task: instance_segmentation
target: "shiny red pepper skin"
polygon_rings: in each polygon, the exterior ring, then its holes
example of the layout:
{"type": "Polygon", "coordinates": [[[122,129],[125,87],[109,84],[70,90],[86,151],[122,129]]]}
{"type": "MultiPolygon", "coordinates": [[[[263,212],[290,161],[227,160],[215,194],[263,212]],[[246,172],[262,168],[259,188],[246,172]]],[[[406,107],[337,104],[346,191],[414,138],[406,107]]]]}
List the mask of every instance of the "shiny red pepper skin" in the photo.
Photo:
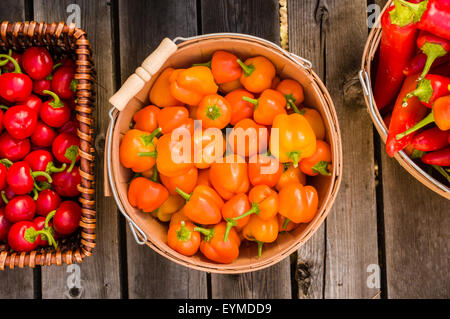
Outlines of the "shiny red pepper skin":
{"type": "Polygon", "coordinates": [[[13,103],[18,102],[27,98],[31,94],[32,90],[32,81],[27,75],[19,73],[5,73],[0,76],[0,96],[7,101],[13,103]]]}
{"type": "Polygon", "coordinates": [[[401,86],[404,79],[403,71],[406,66],[415,52],[416,46],[416,39],[418,31],[414,23],[410,23],[404,26],[399,26],[392,23],[390,13],[397,8],[391,6],[383,15],[381,19],[381,23],[383,31],[380,46],[380,50],[379,63],[376,78],[374,93],[375,99],[378,109],[382,109],[390,104],[396,96],[401,86]]]}
{"type": "Polygon", "coordinates": [[[14,163],[8,170],[7,175],[7,182],[12,192],[19,195],[23,195],[28,193],[32,191],[34,187],[34,180],[31,174],[31,169],[27,162],[23,161],[14,163]]]}
{"type": "Polygon", "coordinates": [[[37,124],[38,118],[38,114],[33,110],[26,106],[22,105],[18,105],[9,108],[5,113],[3,117],[3,124],[5,128],[12,137],[19,140],[27,138],[31,136],[35,129],[37,124]]]}
{"type": "Polygon", "coordinates": [[[7,167],[2,163],[0,163],[0,191],[6,188],[7,184],[6,178],[7,172],[7,167]]]}
{"type": "Polygon", "coordinates": [[[81,177],[79,173],[78,167],[75,166],[71,172],[67,172],[67,169],[62,172],[53,174],[52,176],[54,189],[60,196],[67,197],[74,197],[79,195],[79,192],[77,186],[81,181],[81,177]]]}
{"type": "Polygon", "coordinates": [[[51,82],[52,91],[56,93],[61,99],[71,99],[75,97],[77,83],[78,81],[74,79],[75,69],[69,66],[60,66],[54,73],[51,82]]]}
{"type": "Polygon", "coordinates": [[[34,80],[40,80],[45,78],[50,75],[53,69],[53,60],[50,54],[46,48],[42,47],[28,47],[23,53],[22,58],[22,62],[23,68],[30,77],[34,80]]]}
{"type": "Polygon", "coordinates": [[[428,0],[427,6],[426,10],[420,18],[420,20],[417,24],[417,27],[422,30],[425,30],[446,39],[450,40],[450,0],[428,0]]]}
{"type": "Polygon", "coordinates": [[[58,234],[65,235],[70,235],[78,229],[81,216],[81,209],[79,205],[73,201],[65,201],[60,204],[59,209],[57,209],[53,218],[53,226],[55,230],[58,234]]]}
{"type": "Polygon", "coordinates": [[[52,144],[52,151],[55,157],[59,162],[64,163],[71,164],[67,172],[70,172],[75,164],[80,158],[79,154],[78,149],[80,143],[80,139],[76,136],[71,134],[65,133],[60,133],[54,140],[52,144]]]}
{"type": "Polygon", "coordinates": [[[47,214],[54,210],[56,210],[59,206],[61,202],[61,198],[60,197],[55,191],[50,189],[47,189],[40,192],[39,193],[38,197],[36,200],[36,213],[41,216],[47,216],[47,214]]]}
{"type": "Polygon", "coordinates": [[[41,121],[37,121],[36,127],[30,138],[33,145],[40,147],[47,147],[51,146],[53,142],[57,135],[57,134],[53,128],[47,125],[41,121]]]}
{"type": "Polygon", "coordinates": [[[24,105],[35,111],[38,115],[42,104],[42,101],[38,96],[31,94],[23,101],[18,102],[18,105],[24,105]]]}
{"type": "Polygon", "coordinates": [[[42,96],[46,95],[42,92],[46,90],[51,90],[51,80],[45,78],[43,79],[34,81],[33,83],[33,87],[32,92],[38,95],[42,96]]]}
{"type": "Polygon", "coordinates": [[[429,72],[433,63],[437,58],[441,57],[445,57],[450,51],[450,40],[445,39],[425,31],[421,31],[417,39],[417,47],[428,57],[426,62],[420,78],[424,78],[429,72]]]}
{"type": "Polygon", "coordinates": [[[33,228],[37,231],[37,227],[34,222],[30,221],[23,221],[12,225],[8,234],[8,243],[9,247],[18,252],[26,251],[27,252],[34,250],[38,247],[40,240],[40,235],[36,237],[35,241],[31,243],[25,239],[25,233],[29,228],[33,228]]]}
{"type": "Polygon", "coordinates": [[[28,195],[20,195],[13,198],[6,204],[5,211],[5,215],[8,220],[12,223],[14,223],[22,221],[31,220],[35,217],[36,205],[33,199],[28,195]]]}
{"type": "MultiPolygon", "coordinates": [[[[60,172],[64,170],[66,166],[59,168],[55,167],[53,157],[51,153],[45,150],[36,150],[31,152],[26,156],[24,160],[30,167],[32,171],[43,171],[49,174],[54,174],[52,173],[60,172]]],[[[37,181],[46,181],[47,179],[43,176],[38,176],[34,179],[37,181]]]]}
{"type": "Polygon", "coordinates": [[[12,161],[18,161],[23,159],[30,151],[31,147],[29,139],[17,140],[10,136],[8,132],[4,132],[0,137],[0,158],[6,158],[12,161]]]}
{"type": "Polygon", "coordinates": [[[422,156],[422,162],[426,164],[433,165],[435,165],[445,167],[450,167],[450,147],[448,147],[443,149],[431,152],[428,153],[422,156]]]}
{"type": "Polygon", "coordinates": [[[42,104],[40,111],[40,116],[42,121],[48,125],[52,127],[58,128],[64,125],[68,121],[70,120],[71,115],[71,111],[67,104],[60,100],[57,95],[50,91],[45,91],[46,94],[52,95],[53,99],[52,101],[47,101],[42,104]]]}
{"type": "Polygon", "coordinates": [[[9,230],[11,226],[11,224],[7,219],[5,216],[5,209],[6,208],[2,207],[0,209],[0,241],[5,241],[7,238],[9,230]]]}
{"type": "Polygon", "coordinates": [[[66,133],[74,135],[77,135],[77,131],[80,125],[78,120],[74,117],[59,128],[58,127],[58,132],[61,133],[66,133]]]}
{"type": "Polygon", "coordinates": [[[425,130],[415,135],[411,142],[413,148],[421,151],[426,152],[435,151],[443,148],[449,145],[448,140],[450,132],[446,131],[442,131],[437,127],[433,127],[433,128],[425,130]]]}

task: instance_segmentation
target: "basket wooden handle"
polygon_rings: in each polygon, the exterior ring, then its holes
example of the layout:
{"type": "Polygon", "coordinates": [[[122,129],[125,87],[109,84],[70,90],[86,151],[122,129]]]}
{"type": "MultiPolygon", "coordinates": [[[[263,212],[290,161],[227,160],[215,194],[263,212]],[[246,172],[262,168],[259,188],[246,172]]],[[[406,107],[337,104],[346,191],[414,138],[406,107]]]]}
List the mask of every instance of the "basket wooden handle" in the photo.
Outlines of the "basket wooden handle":
{"type": "Polygon", "coordinates": [[[177,50],[176,44],[168,38],[164,38],[156,50],[151,53],[142,63],[141,66],[136,69],[135,73],[130,76],[123,84],[121,88],[109,99],[109,102],[120,111],[122,111],[131,99],[142,90],[146,82],[148,82],[154,74],[158,72],[167,59],[177,50]]]}

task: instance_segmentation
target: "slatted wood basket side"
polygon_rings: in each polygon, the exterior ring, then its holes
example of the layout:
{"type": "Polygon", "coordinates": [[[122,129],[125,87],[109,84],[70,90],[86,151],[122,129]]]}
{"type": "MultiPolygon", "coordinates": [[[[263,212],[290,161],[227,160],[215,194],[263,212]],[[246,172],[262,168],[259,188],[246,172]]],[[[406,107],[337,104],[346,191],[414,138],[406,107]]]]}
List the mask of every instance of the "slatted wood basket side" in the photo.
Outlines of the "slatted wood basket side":
{"type": "Polygon", "coordinates": [[[68,240],[59,245],[58,249],[50,248],[40,249],[30,252],[17,253],[10,250],[6,245],[0,246],[0,269],[17,267],[22,268],[27,266],[32,268],[38,265],[57,265],[79,263],[87,256],[92,255],[95,244],[96,213],[94,196],[95,194],[94,157],[94,123],[93,116],[95,97],[94,87],[95,75],[90,44],[84,31],[73,24],[67,25],[63,22],[48,24],[41,22],[19,22],[11,23],[3,20],[0,25],[0,51],[4,52],[9,49],[22,50],[31,46],[46,46],[50,51],[71,56],[76,59],[76,69],[75,78],[78,82],[76,93],[77,98],[76,107],[76,117],[81,124],[77,132],[80,139],[80,145],[79,149],[81,182],[78,186],[80,193],[79,200],[82,210],[79,233],[73,240],[68,240]]]}

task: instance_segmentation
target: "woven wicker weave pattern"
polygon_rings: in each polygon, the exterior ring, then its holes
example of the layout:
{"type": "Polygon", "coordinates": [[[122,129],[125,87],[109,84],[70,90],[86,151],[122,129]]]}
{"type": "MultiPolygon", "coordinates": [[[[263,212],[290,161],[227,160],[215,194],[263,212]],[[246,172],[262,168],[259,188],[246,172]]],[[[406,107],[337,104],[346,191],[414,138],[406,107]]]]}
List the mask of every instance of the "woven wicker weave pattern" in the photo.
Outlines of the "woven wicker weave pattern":
{"type": "Polygon", "coordinates": [[[45,251],[33,251],[29,253],[13,253],[8,250],[0,251],[0,269],[17,267],[22,268],[26,266],[33,267],[37,265],[57,265],[79,263],[87,256],[91,255],[95,246],[95,237],[96,217],[94,196],[95,190],[94,161],[95,163],[93,106],[95,101],[94,85],[95,77],[95,71],[93,66],[92,51],[86,33],[73,24],[67,25],[62,22],[49,24],[34,22],[22,22],[10,23],[5,21],[0,24],[0,50],[4,51],[10,49],[21,50],[31,46],[45,46],[50,49],[57,49],[76,57],[76,73],[74,78],[78,80],[77,91],[76,117],[80,123],[78,131],[80,142],[79,152],[80,156],[80,167],[81,183],[78,187],[80,194],[79,199],[82,209],[82,215],[80,223],[80,240],[72,247],[59,247],[57,251],[53,249],[45,251]]]}

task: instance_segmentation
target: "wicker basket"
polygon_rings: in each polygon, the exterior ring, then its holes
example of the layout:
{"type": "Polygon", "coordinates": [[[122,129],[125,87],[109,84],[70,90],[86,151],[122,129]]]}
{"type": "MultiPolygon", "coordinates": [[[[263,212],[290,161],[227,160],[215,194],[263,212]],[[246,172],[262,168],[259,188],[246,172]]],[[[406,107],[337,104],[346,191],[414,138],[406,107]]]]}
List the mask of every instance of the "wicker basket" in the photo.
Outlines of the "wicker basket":
{"type": "MultiPolygon", "coordinates": [[[[360,72],[360,78],[363,88],[365,101],[373,122],[380,136],[384,143],[386,142],[387,134],[388,130],[378,109],[375,100],[373,96],[372,85],[373,76],[372,71],[372,62],[376,56],[381,39],[382,31],[380,24],[381,16],[394,1],[390,0],[386,5],[376,23],[372,29],[367,40],[362,60],[362,69],[360,72]]],[[[450,188],[440,182],[431,176],[412,160],[404,151],[400,151],[395,155],[395,159],[415,178],[423,184],[432,190],[445,198],[450,199],[450,188]]]]}
{"type": "Polygon", "coordinates": [[[82,215],[80,223],[80,229],[77,234],[66,240],[60,242],[57,251],[53,248],[43,248],[30,252],[15,253],[10,251],[6,245],[0,245],[0,269],[28,266],[32,268],[36,265],[57,265],[79,263],[87,256],[91,255],[95,246],[95,233],[96,219],[94,195],[95,193],[94,158],[93,136],[94,132],[93,125],[94,84],[95,72],[93,67],[92,52],[86,34],[83,30],[76,28],[74,24],[68,25],[62,22],[49,24],[34,22],[22,22],[10,23],[5,21],[0,24],[0,53],[9,49],[22,50],[31,46],[44,46],[55,56],[68,55],[76,59],[76,71],[75,78],[78,82],[76,95],[78,99],[76,107],[77,117],[80,123],[78,134],[80,141],[79,151],[80,155],[80,166],[81,184],[77,186],[81,193],[79,199],[82,209],[82,215]]]}
{"type": "Polygon", "coordinates": [[[307,61],[285,51],[271,42],[251,36],[239,34],[210,34],[186,39],[178,38],[173,41],[165,38],[160,45],[127,80],[122,87],[110,100],[114,107],[110,112],[111,120],[108,132],[106,156],[110,186],[119,208],[127,219],[138,243],[146,244],[163,256],[175,262],[194,269],[218,273],[242,273],[258,270],[274,264],[287,257],[312,236],[322,223],[329,211],[336,196],[341,181],[342,163],[342,152],[339,128],[334,106],[326,89],[307,61]],[[320,200],[318,213],[309,224],[304,224],[289,233],[281,234],[275,243],[265,245],[262,257],[257,259],[256,245],[242,243],[239,258],[230,264],[224,265],[211,262],[199,254],[192,257],[183,256],[170,248],[167,244],[167,225],[159,222],[151,216],[133,208],[129,203],[127,197],[128,182],[132,179],[130,170],[123,168],[117,156],[111,154],[118,154],[121,137],[128,129],[134,113],[142,107],[149,104],[148,93],[154,81],[164,69],[170,66],[177,68],[190,66],[194,63],[208,60],[216,49],[231,51],[242,58],[258,55],[264,55],[274,63],[281,77],[289,77],[297,80],[304,86],[306,104],[315,107],[321,114],[325,122],[327,134],[326,138],[332,147],[333,159],[332,177],[321,176],[313,179],[314,186],[318,189],[320,200]]]}

